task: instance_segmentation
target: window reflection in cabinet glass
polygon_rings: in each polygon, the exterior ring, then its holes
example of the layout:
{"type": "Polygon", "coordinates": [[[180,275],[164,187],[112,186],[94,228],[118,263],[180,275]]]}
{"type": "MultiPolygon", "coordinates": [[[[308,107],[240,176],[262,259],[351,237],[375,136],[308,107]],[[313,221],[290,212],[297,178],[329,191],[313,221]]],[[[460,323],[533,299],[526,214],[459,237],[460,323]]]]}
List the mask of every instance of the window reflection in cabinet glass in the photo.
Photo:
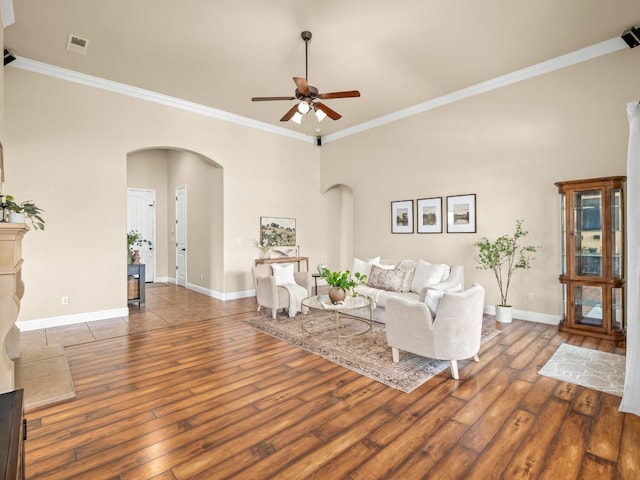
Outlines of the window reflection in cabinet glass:
{"type": "Polygon", "coordinates": [[[574,193],[573,203],[574,207],[574,227],[576,232],[574,249],[575,255],[575,269],[577,275],[586,276],[595,276],[600,277],[602,273],[602,227],[601,190],[586,190],[574,193]]]}
{"type": "Polygon", "coordinates": [[[574,319],[577,324],[602,327],[602,287],[591,286],[575,285],[574,319]]]}
{"type": "Polygon", "coordinates": [[[612,218],[611,227],[612,228],[611,237],[613,241],[612,248],[612,270],[613,277],[622,278],[622,266],[620,261],[622,254],[623,242],[624,240],[621,228],[622,222],[620,205],[621,193],[621,189],[613,189],[611,195],[612,196],[611,201],[612,218]]]}

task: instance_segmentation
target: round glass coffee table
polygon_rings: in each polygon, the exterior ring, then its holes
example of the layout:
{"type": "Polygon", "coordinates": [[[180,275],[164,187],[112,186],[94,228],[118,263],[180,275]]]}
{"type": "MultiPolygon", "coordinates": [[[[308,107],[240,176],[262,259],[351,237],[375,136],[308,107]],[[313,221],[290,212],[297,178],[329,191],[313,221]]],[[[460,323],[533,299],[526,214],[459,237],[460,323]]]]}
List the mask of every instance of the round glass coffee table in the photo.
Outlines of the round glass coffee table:
{"type": "MultiPolygon", "coordinates": [[[[335,328],[336,343],[339,344],[341,339],[346,339],[365,334],[372,331],[372,305],[369,298],[361,296],[355,296],[347,295],[343,303],[336,305],[331,304],[328,295],[318,295],[304,298],[301,304],[312,310],[319,310],[327,312],[335,312],[335,321],[331,328],[335,328]],[[363,308],[368,308],[369,312],[369,318],[367,319],[352,315],[348,315],[348,311],[356,310],[363,308]],[[346,325],[352,326],[355,322],[363,325],[367,328],[345,328],[346,325]]],[[[326,327],[322,330],[313,328],[314,319],[312,316],[302,315],[301,327],[303,332],[312,335],[320,335],[326,332],[326,327]]]]}

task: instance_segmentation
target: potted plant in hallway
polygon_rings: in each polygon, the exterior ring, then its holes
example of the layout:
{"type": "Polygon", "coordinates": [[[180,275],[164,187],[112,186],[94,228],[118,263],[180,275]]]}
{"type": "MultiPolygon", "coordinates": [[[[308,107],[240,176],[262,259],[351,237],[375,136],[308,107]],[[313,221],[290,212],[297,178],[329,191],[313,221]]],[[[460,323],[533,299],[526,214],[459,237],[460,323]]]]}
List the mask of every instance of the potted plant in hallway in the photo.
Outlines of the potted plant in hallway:
{"type": "Polygon", "coordinates": [[[146,243],[151,247],[151,241],[147,240],[143,238],[141,233],[137,231],[130,231],[127,235],[128,264],[129,263],[135,264],[140,263],[139,249],[134,249],[134,246],[141,246],[146,243]]]}
{"type": "Polygon", "coordinates": [[[331,303],[335,305],[343,301],[346,297],[347,291],[350,291],[354,296],[356,295],[354,288],[359,285],[365,285],[367,276],[356,271],[353,276],[349,270],[343,271],[332,271],[327,268],[322,268],[319,275],[324,279],[330,287],[328,293],[331,303]]]}
{"type": "Polygon", "coordinates": [[[500,292],[500,304],[496,306],[496,317],[499,322],[510,323],[512,319],[512,307],[508,302],[508,294],[513,274],[516,269],[529,269],[535,258],[533,254],[537,252],[540,247],[529,245],[521,245],[520,242],[529,232],[522,229],[523,220],[519,218],[516,222],[516,228],[513,235],[502,235],[493,242],[484,237],[474,245],[478,248],[478,269],[493,270],[500,292]]]}

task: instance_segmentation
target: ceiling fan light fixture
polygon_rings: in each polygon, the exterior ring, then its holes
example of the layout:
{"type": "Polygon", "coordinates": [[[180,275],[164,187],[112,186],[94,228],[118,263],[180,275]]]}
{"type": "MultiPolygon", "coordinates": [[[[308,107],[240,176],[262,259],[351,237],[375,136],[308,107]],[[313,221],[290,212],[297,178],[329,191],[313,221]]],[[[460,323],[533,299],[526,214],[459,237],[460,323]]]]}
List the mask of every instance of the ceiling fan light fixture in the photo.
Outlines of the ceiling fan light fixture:
{"type": "Polygon", "coordinates": [[[298,112],[295,112],[291,119],[291,121],[295,122],[297,124],[301,124],[302,118],[302,114],[298,112]]]}
{"type": "Polygon", "coordinates": [[[315,108],[315,114],[318,121],[320,122],[325,118],[327,117],[326,113],[320,109],[316,107],[315,108]]]}
{"type": "Polygon", "coordinates": [[[309,112],[310,108],[310,106],[308,102],[304,100],[302,100],[298,105],[298,112],[302,114],[305,114],[309,112]]]}

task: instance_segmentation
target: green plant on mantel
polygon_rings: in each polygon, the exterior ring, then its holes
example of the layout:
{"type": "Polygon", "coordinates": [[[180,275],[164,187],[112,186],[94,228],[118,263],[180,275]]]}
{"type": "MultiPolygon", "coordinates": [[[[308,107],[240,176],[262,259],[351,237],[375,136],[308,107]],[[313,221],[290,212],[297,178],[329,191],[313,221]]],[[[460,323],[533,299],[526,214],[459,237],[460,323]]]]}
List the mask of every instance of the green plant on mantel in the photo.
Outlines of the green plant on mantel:
{"type": "Polygon", "coordinates": [[[494,272],[500,292],[501,300],[500,306],[509,306],[507,298],[510,285],[513,273],[516,269],[529,269],[535,257],[533,254],[537,252],[540,247],[529,245],[521,245],[519,242],[528,235],[528,231],[522,230],[523,219],[516,220],[516,228],[513,235],[502,235],[492,242],[484,237],[474,245],[478,248],[478,269],[491,270],[494,272]]]}
{"type": "Polygon", "coordinates": [[[329,286],[340,288],[346,291],[351,291],[355,296],[354,288],[359,285],[363,285],[366,283],[367,275],[356,272],[352,275],[349,270],[343,271],[332,271],[327,268],[322,268],[319,275],[326,281],[329,286]]]}
{"type": "Polygon", "coordinates": [[[31,201],[25,201],[18,203],[12,195],[6,195],[4,203],[7,210],[18,214],[24,214],[26,222],[30,224],[35,230],[44,230],[45,226],[44,221],[41,215],[43,211],[31,201]]]}

